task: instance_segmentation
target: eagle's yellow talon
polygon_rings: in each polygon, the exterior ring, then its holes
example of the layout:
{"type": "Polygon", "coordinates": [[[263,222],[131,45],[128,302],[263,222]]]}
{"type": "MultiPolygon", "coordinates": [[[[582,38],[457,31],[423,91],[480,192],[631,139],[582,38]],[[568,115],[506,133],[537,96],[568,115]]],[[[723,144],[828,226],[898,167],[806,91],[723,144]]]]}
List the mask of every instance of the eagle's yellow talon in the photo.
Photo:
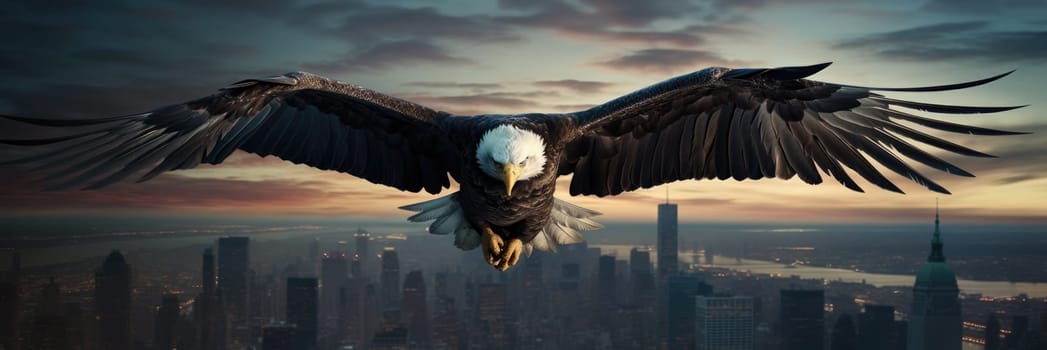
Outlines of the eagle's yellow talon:
{"type": "Polygon", "coordinates": [[[505,246],[504,240],[497,234],[493,232],[490,228],[484,228],[481,238],[483,251],[485,259],[489,264],[497,268],[501,264],[503,263],[502,247],[505,246]]]}
{"type": "Polygon", "coordinates": [[[501,271],[505,271],[516,264],[518,262],[523,250],[523,242],[519,239],[512,239],[506,244],[501,258],[501,262],[496,267],[501,271]]]}

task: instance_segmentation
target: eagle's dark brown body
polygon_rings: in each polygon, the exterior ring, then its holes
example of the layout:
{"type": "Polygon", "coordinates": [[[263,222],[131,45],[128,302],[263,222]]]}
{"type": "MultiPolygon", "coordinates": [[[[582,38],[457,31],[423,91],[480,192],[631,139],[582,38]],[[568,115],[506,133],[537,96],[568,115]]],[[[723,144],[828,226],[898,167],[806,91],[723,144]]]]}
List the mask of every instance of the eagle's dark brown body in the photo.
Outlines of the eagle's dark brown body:
{"type": "Polygon", "coordinates": [[[557,115],[536,115],[510,116],[493,115],[475,117],[453,118],[447,122],[473,124],[469,126],[451,126],[449,130],[466,130],[467,132],[456,134],[455,143],[464,156],[460,180],[459,201],[470,224],[479,231],[488,226],[506,238],[519,238],[527,243],[547,225],[553,205],[560,160],[563,154],[562,140],[571,136],[563,131],[569,129],[570,120],[557,115]],[[476,149],[481,137],[487,130],[505,124],[532,131],[542,136],[546,141],[545,155],[548,159],[541,174],[536,178],[518,181],[511,196],[505,194],[505,185],[499,180],[486,175],[476,167],[476,149]]]}

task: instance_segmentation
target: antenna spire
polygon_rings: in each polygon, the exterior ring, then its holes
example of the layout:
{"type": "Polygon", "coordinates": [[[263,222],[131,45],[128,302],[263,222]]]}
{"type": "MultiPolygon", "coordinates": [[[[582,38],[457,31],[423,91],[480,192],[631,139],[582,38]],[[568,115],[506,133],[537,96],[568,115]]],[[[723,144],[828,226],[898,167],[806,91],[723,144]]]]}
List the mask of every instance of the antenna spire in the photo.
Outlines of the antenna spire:
{"type": "Polygon", "coordinates": [[[945,257],[943,253],[943,243],[941,239],[940,224],[940,210],[937,197],[936,200],[936,205],[935,224],[932,242],[932,249],[931,254],[928,258],[928,262],[945,262],[945,257]]]}

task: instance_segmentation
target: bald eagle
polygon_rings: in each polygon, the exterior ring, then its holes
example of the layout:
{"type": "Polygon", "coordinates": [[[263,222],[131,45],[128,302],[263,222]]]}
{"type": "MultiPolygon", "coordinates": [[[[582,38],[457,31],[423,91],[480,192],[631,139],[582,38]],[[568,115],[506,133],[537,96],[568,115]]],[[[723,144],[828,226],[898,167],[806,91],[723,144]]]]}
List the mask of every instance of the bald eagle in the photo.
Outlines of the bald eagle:
{"type": "Polygon", "coordinates": [[[450,186],[448,175],[460,185],[456,193],[401,208],[417,213],[408,219],[417,222],[434,221],[427,229],[434,234],[454,234],[454,245],[466,251],[482,245],[486,261],[503,272],[532,250],[555,251],[557,246],[583,241],[579,231],[600,228],[591,218],[599,214],[554,197],[556,177],[572,174],[570,195],[608,196],[680,180],[790,178],[796,176],[808,184],[821,184],[824,173],[853,191],[863,191],[845,168],[886,191],[903,192],[877,170],[870,159],[932,191],[948,193],[943,187],[911,168],[900,156],[958,176],[974,175],[913,145],[913,141],[967,156],[991,156],[909,127],[913,125],[952,132],[985,135],[1017,134],[936,120],[893,108],[900,107],[929,112],[959,114],[1000,112],[1020,107],[975,107],[932,104],[889,98],[875,91],[931,92],[960,89],[986,84],[1010,73],[961,84],[908,88],[876,88],[829,83],[804,79],[826,67],[829,63],[809,66],[751,69],[712,67],[675,77],[582,111],[562,114],[541,113],[461,116],[439,111],[350,84],[303,72],[240,81],[202,98],[133,115],[87,119],[2,117],[24,123],[57,129],[50,138],[0,140],[38,151],[7,163],[35,163],[45,174],[40,180],[52,188],[80,187],[95,190],[133,175],[143,182],[169,170],[192,168],[201,163],[219,164],[237,149],[263,156],[273,155],[292,162],[345,173],[404,191],[438,193],[450,186]]]}

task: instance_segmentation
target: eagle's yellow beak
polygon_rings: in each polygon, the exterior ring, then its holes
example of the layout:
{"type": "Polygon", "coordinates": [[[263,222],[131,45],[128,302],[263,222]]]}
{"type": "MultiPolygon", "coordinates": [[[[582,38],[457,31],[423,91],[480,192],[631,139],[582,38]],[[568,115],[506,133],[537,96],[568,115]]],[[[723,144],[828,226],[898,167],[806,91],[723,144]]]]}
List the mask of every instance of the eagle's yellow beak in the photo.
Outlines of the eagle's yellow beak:
{"type": "Polygon", "coordinates": [[[506,186],[506,192],[507,196],[511,196],[512,190],[514,185],[517,179],[520,174],[521,170],[517,165],[510,163],[508,164],[504,164],[502,170],[503,180],[506,186]]]}

